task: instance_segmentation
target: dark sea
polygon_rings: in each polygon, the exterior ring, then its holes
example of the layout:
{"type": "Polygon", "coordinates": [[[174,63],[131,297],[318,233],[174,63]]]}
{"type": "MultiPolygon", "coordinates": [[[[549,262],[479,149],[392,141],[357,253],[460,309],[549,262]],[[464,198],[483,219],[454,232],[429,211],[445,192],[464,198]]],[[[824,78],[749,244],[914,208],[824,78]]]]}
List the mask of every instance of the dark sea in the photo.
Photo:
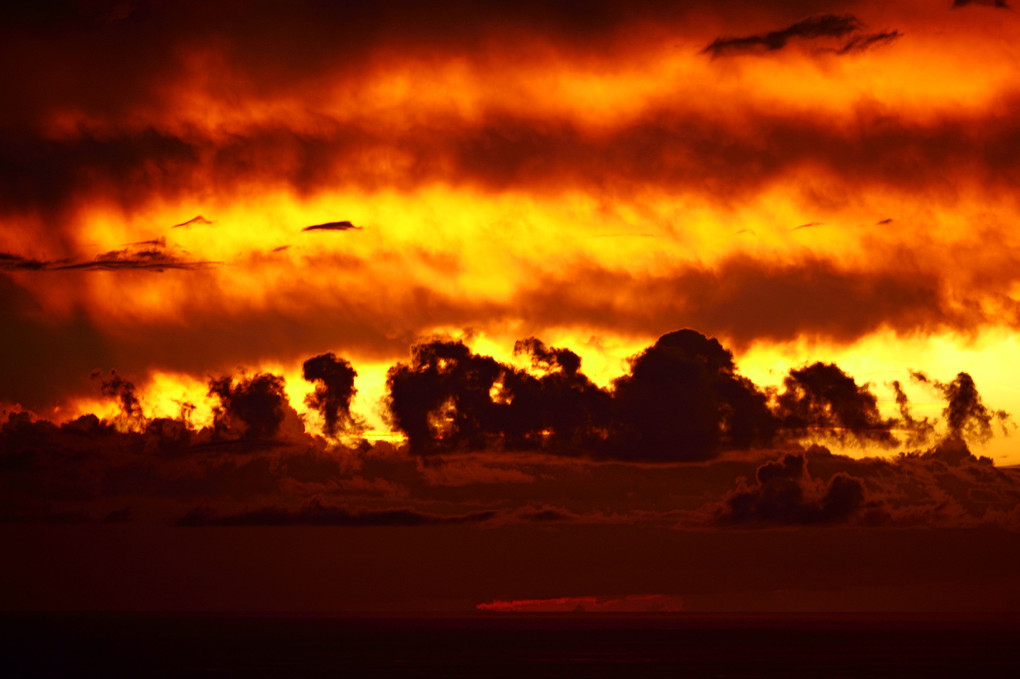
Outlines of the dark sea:
{"type": "Polygon", "coordinates": [[[0,676],[9,677],[451,677],[522,677],[528,679],[567,677],[1020,677],[1020,616],[878,615],[589,615],[520,615],[449,617],[361,617],[84,613],[34,614],[2,613],[0,676]]]}

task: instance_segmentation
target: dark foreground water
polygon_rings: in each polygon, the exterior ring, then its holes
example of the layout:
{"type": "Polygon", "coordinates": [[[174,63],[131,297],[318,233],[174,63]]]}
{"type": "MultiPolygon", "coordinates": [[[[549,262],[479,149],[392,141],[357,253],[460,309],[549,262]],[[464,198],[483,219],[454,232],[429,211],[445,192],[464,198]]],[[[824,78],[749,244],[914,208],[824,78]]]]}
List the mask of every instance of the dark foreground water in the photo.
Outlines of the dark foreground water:
{"type": "Polygon", "coordinates": [[[410,618],[192,615],[66,613],[62,614],[0,614],[0,675],[7,677],[452,677],[521,677],[532,679],[559,677],[1020,677],[1020,616],[731,615],[414,617],[410,618]]]}

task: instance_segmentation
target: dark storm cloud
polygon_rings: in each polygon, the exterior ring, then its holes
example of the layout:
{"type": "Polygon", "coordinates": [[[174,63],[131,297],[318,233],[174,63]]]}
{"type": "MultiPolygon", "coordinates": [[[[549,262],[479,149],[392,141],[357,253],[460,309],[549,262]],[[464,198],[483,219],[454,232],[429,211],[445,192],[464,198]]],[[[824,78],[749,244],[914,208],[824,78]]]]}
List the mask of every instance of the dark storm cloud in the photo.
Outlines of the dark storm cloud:
{"type": "Polygon", "coordinates": [[[258,373],[250,377],[244,376],[236,380],[228,376],[211,380],[209,384],[209,395],[219,398],[220,406],[215,413],[216,428],[225,432],[236,432],[245,440],[266,440],[274,437],[285,417],[285,409],[290,407],[287,401],[282,377],[268,373],[258,373]]]}
{"type": "MultiPolygon", "coordinates": [[[[776,415],[786,430],[803,436],[812,430],[819,430],[822,434],[834,437],[842,442],[855,439],[859,442],[888,446],[897,444],[891,430],[902,423],[882,417],[878,409],[876,396],[864,385],[860,385],[835,365],[818,362],[804,368],[792,370],[784,380],[785,391],[778,396],[776,415]]],[[[905,394],[902,406],[906,407],[905,394]]]]}
{"type": "Polygon", "coordinates": [[[861,481],[842,473],[834,474],[817,497],[807,497],[804,486],[806,481],[805,457],[789,453],[780,460],[768,462],[758,468],[755,475],[756,483],[749,487],[740,487],[724,500],[724,509],[716,519],[722,525],[751,524],[806,525],[845,522],[862,507],[864,500],[864,487],[861,481]]]}
{"type": "MultiPolygon", "coordinates": [[[[788,341],[807,336],[846,344],[885,328],[900,333],[946,330],[970,331],[983,325],[1019,325],[1020,318],[1006,308],[997,310],[985,303],[1013,283],[1020,268],[1003,265],[986,279],[953,287],[935,267],[907,253],[889,253],[895,267],[875,261],[875,270],[850,270],[821,258],[774,264],[736,255],[711,266],[678,267],[674,272],[639,276],[629,272],[582,265],[554,274],[535,273],[535,282],[507,302],[470,299],[413,286],[384,291],[382,300],[345,295],[309,300],[304,286],[282,282],[276,289],[276,308],[251,309],[182,304],[181,317],[202,319],[200,324],[158,319],[139,324],[128,318],[98,318],[79,308],[65,315],[45,314],[30,292],[6,276],[0,276],[0,308],[6,321],[19,327],[19,333],[0,334],[0,398],[34,408],[49,405],[63,395],[89,392],[88,375],[94,370],[119,369],[124,375],[156,370],[214,374],[272,356],[275,360],[300,361],[324,346],[336,348],[353,359],[394,360],[415,338],[437,326],[471,327],[479,323],[512,321],[526,328],[581,327],[635,335],[652,335],[666,324],[700,328],[742,350],[755,341],[788,341]]],[[[204,267],[167,271],[163,276],[188,276],[188,287],[221,286],[204,267]]],[[[76,271],[50,272],[15,271],[11,276],[46,275],[63,285],[74,286],[76,271]]],[[[560,355],[565,365],[552,371],[569,383],[570,355],[560,355]]],[[[365,264],[353,259],[342,263],[349,271],[365,264]]]]}
{"type": "Polygon", "coordinates": [[[716,525],[781,526],[838,523],[877,526],[966,526],[998,524],[1015,530],[1020,527],[1020,470],[996,468],[988,458],[974,456],[961,439],[947,438],[928,450],[906,453],[892,459],[867,458],[857,459],[835,454],[820,446],[812,446],[808,451],[787,454],[759,465],[751,482],[744,478],[719,503],[710,503],[699,510],[700,515],[716,525]]]}
{"type": "Polygon", "coordinates": [[[170,228],[187,228],[196,225],[210,225],[214,223],[200,215],[198,215],[188,220],[174,225],[170,228]]]}
{"type": "Polygon", "coordinates": [[[529,353],[535,365],[549,371],[537,378],[486,356],[475,355],[460,342],[437,340],[414,345],[411,362],[394,366],[388,373],[388,403],[393,426],[407,435],[413,453],[432,454],[487,448],[514,450],[539,449],[559,454],[639,461],[671,462],[715,459],[721,451],[769,446],[777,436],[800,438],[810,435],[886,445],[895,443],[890,430],[899,423],[879,417],[875,396],[834,365],[817,364],[792,372],[773,409],[766,394],[735,370],[732,354],[717,341],[690,329],[663,335],[653,346],[630,359],[630,372],[614,381],[612,392],[595,387],[579,370],[579,358],[561,349],[550,349],[534,337],[517,342],[518,353],[529,353]],[[559,367],[565,355],[569,368],[559,367]]]}
{"type": "Polygon", "coordinates": [[[521,308],[528,310],[529,317],[550,324],[578,324],[595,328],[612,326],[615,331],[647,332],[653,324],[666,322],[700,328],[711,334],[723,336],[740,348],[756,340],[787,341],[806,335],[847,343],[886,327],[901,333],[939,328],[967,330],[983,324],[1016,324],[1020,319],[1004,313],[982,313],[979,302],[1002,282],[989,283],[993,287],[958,290],[955,294],[970,301],[958,306],[951,301],[945,281],[934,271],[906,266],[907,258],[900,259],[898,268],[881,268],[871,271],[845,269],[829,261],[811,258],[793,263],[768,263],[737,254],[710,267],[681,268],[672,274],[637,276],[629,272],[580,266],[561,279],[551,276],[520,296],[521,308]]]}
{"type": "Polygon", "coordinates": [[[143,270],[157,272],[162,272],[168,269],[179,269],[184,270],[201,268],[215,265],[219,262],[201,261],[193,261],[181,258],[170,252],[160,249],[155,248],[132,251],[128,250],[109,251],[96,256],[94,260],[90,261],[56,265],[51,268],[58,270],[102,270],[107,271],[130,270],[143,270]]]}
{"type": "Polygon", "coordinates": [[[55,225],[65,218],[61,213],[73,199],[97,194],[108,197],[125,206],[134,205],[155,195],[168,195],[191,184],[190,174],[199,163],[198,148],[192,143],[173,135],[150,128],[138,132],[97,135],[86,132],[65,139],[51,139],[27,129],[0,133],[0,202],[8,212],[37,210],[49,216],[55,225]]]}
{"type": "Polygon", "coordinates": [[[548,371],[560,370],[567,376],[575,376],[580,369],[581,361],[579,356],[571,350],[564,348],[547,347],[542,341],[533,337],[515,341],[514,350],[514,355],[527,355],[531,360],[532,366],[548,371]]]}
{"type": "Polygon", "coordinates": [[[943,414],[951,437],[983,442],[993,437],[992,426],[993,420],[997,420],[1005,426],[1011,419],[1006,412],[989,410],[983,403],[972,378],[968,373],[961,372],[951,382],[945,383],[931,380],[922,373],[916,372],[912,374],[916,380],[934,387],[946,399],[947,404],[943,414]]]}
{"type": "Polygon", "coordinates": [[[77,260],[68,258],[50,261],[33,259],[7,253],[0,253],[0,270],[45,271],[71,271],[75,270],[98,271],[144,270],[155,272],[162,272],[168,269],[181,270],[190,270],[217,266],[219,262],[196,260],[189,257],[187,253],[167,244],[165,238],[130,243],[122,249],[100,253],[90,260],[77,260]]]}
{"type": "Polygon", "coordinates": [[[858,30],[862,24],[852,15],[821,14],[817,16],[809,17],[782,29],[763,34],[740,37],[720,37],[704,48],[703,52],[715,57],[749,53],[758,53],[783,49],[791,39],[814,39],[828,37],[841,37],[858,30]]]}
{"type": "Polygon", "coordinates": [[[437,340],[417,344],[413,347],[411,363],[394,365],[387,373],[388,406],[393,425],[407,436],[412,450],[426,453],[434,449],[487,448],[487,438],[503,434],[502,420],[513,404],[506,399],[495,400],[492,391],[498,390],[497,381],[506,386],[503,378],[515,372],[490,357],[475,355],[460,341],[437,340]]]}
{"type": "MultiPolygon", "coordinates": [[[[194,68],[189,56],[215,52],[231,93],[248,91],[269,96],[305,91],[326,75],[363,73],[378,60],[394,54],[410,57],[461,56],[490,47],[494,39],[514,47],[529,40],[553,43],[559,50],[603,57],[620,33],[651,26],[672,26],[683,32],[706,14],[741,15],[752,9],[761,12],[758,2],[728,2],[721,9],[716,2],[677,3],[664,0],[643,0],[622,5],[610,0],[541,2],[537,0],[476,3],[461,0],[425,6],[408,0],[369,3],[308,0],[283,4],[262,0],[247,3],[134,1],[134,11],[121,17],[114,3],[41,2],[39,9],[7,10],[0,24],[0,79],[8,85],[0,110],[0,119],[9,125],[45,122],[51,112],[81,111],[87,119],[130,118],[137,111],[172,110],[186,94],[173,86],[182,73],[194,68]],[[89,11],[82,7],[101,7],[102,11],[89,11]],[[244,71],[236,78],[233,69],[244,71]]],[[[800,0],[770,9],[786,21],[791,13],[811,13],[833,5],[832,1],[800,0]]]]}
{"type": "MultiPolygon", "coordinates": [[[[301,133],[270,124],[242,129],[227,137],[211,136],[194,129],[179,133],[114,131],[107,135],[54,140],[27,133],[0,145],[0,200],[8,212],[38,211],[49,215],[55,229],[66,223],[65,211],[83,199],[102,198],[130,207],[150,199],[201,193],[213,180],[222,192],[253,182],[296,190],[301,195],[342,188],[411,190],[441,182],[496,191],[526,189],[542,194],[587,187],[613,191],[652,187],[666,191],[687,190],[726,203],[784,180],[808,165],[832,179],[857,188],[882,187],[902,191],[923,191],[938,199],[955,195],[963,185],[990,191],[1015,189],[1020,162],[1006,151],[1020,138],[1020,117],[974,112],[943,113],[924,123],[863,106],[846,122],[779,110],[742,110],[725,117],[688,111],[679,106],[650,110],[637,120],[595,133],[564,119],[547,119],[493,112],[469,123],[448,114],[430,120],[428,124],[382,131],[374,121],[352,120],[301,133]],[[400,158],[400,163],[378,163],[379,157],[400,158]]],[[[1017,96],[1011,95],[1001,102],[1005,109],[1015,108],[1017,96]]]]}
{"type": "Polygon", "coordinates": [[[614,381],[613,429],[609,441],[616,457],[659,460],[702,460],[714,457],[723,449],[769,446],[777,425],[767,406],[766,397],[753,383],[737,374],[731,353],[716,340],[692,330],[682,330],[662,336],[654,345],[630,360],[630,373],[614,381]]]}
{"type": "MultiPolygon", "coordinates": [[[[383,443],[347,448],[308,434],[285,398],[281,377],[264,373],[210,381],[210,394],[221,400],[213,426],[196,431],[185,417],[144,419],[129,381],[113,373],[103,380],[102,393],[118,402],[122,414],[106,422],[90,414],[59,426],[13,410],[0,427],[0,521],[35,522],[73,516],[93,521],[131,506],[133,518],[177,520],[191,507],[183,525],[434,525],[496,521],[496,510],[512,522],[663,523],[766,526],[847,523],[866,525],[1020,525],[1020,473],[973,455],[963,440],[971,427],[980,439],[991,416],[972,382],[960,377],[939,390],[947,401],[943,439],[928,449],[909,452],[891,460],[848,458],[815,446],[803,451],[796,439],[805,433],[812,439],[834,430],[881,443],[892,425],[875,414],[873,396],[836,366],[819,363],[791,372],[786,391],[771,398],[734,371],[731,353],[716,340],[689,329],[668,334],[630,360],[631,370],[607,392],[590,383],[564,347],[548,347],[533,337],[519,343],[543,372],[539,378],[475,353],[457,341],[433,340],[414,345],[411,360],[390,370],[390,403],[397,426],[418,427],[408,449],[383,443]]],[[[350,395],[343,361],[327,355],[312,359],[313,374],[325,374],[337,394],[350,395]]],[[[897,399],[908,422],[909,406],[901,389],[897,399]]]]}
{"type": "Polygon", "coordinates": [[[305,380],[315,384],[315,391],[306,398],[306,404],[318,411],[323,416],[325,423],[324,430],[327,436],[333,437],[340,431],[357,429],[357,424],[350,410],[351,400],[356,392],[353,381],[358,374],[346,359],[337,357],[332,353],[326,353],[306,360],[303,365],[303,376],[305,380]]]}
{"type": "Polygon", "coordinates": [[[359,230],[363,227],[356,226],[349,221],[343,220],[345,221],[328,222],[304,227],[302,231],[336,231],[359,230]]]}
{"type": "Polygon", "coordinates": [[[450,525],[481,523],[489,521],[496,517],[497,511],[486,511],[450,516],[426,514],[408,509],[401,509],[353,511],[340,507],[325,506],[316,501],[302,508],[293,510],[272,506],[230,515],[217,515],[206,509],[198,508],[188,513],[177,522],[178,526],[348,526],[373,527],[408,527],[450,525]]]}

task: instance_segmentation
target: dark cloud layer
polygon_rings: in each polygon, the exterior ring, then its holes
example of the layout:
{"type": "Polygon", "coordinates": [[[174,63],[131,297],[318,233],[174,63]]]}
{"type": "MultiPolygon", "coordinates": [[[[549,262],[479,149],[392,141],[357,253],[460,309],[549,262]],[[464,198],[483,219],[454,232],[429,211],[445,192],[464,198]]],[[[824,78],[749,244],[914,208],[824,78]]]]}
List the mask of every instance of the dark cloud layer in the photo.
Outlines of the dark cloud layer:
{"type": "MultiPolygon", "coordinates": [[[[518,355],[529,357],[536,375],[474,353],[457,341],[429,340],[412,347],[412,361],[390,370],[390,405],[395,426],[408,435],[408,447],[366,443],[346,448],[309,433],[285,398],[283,378],[267,373],[210,379],[209,393],[219,401],[213,426],[196,430],[184,403],[180,418],[145,418],[131,382],[118,374],[97,375],[99,390],[118,404],[119,413],[106,422],[91,414],[59,425],[13,410],[0,427],[0,520],[5,523],[167,521],[184,525],[433,526],[492,522],[596,524],[633,523],[759,526],[850,524],[872,526],[1020,524],[1020,477],[971,453],[965,440],[983,441],[996,415],[985,406],[966,372],[945,385],[929,380],[947,402],[943,425],[911,419],[905,395],[899,390],[900,419],[881,419],[872,392],[834,365],[818,363],[791,372],[781,393],[764,392],[735,371],[731,354],[717,341],[689,329],[667,334],[630,360],[630,371],[606,391],[589,382],[575,353],[530,337],[517,343],[518,355]],[[815,439],[886,445],[905,432],[911,444],[932,446],[890,459],[854,459],[801,443],[815,439]]],[[[353,372],[345,360],[328,354],[309,359],[307,375],[318,387],[313,404],[336,415],[336,427],[350,414],[353,372]]]]}
{"type": "Polygon", "coordinates": [[[806,335],[842,342],[852,341],[886,327],[902,333],[940,329],[968,330],[983,324],[1016,324],[1020,319],[1007,311],[986,314],[978,300],[993,296],[1000,282],[988,281],[989,286],[957,290],[950,296],[950,283],[936,271],[927,271],[922,264],[912,266],[906,253],[895,269],[876,262],[876,270],[849,270],[825,260],[810,258],[794,263],[768,263],[737,254],[713,266],[684,268],[672,274],[637,276],[630,273],[592,266],[574,268],[568,279],[551,277],[521,296],[523,306],[545,322],[599,327],[610,317],[614,328],[642,333],[652,320],[671,319],[673,323],[702,328],[711,333],[724,336],[741,348],[756,340],[787,341],[806,335]]]}
{"type": "MultiPolygon", "coordinates": [[[[1017,116],[965,111],[945,112],[923,122],[866,104],[836,125],[830,118],[799,111],[741,109],[725,115],[703,114],[670,107],[648,110],[640,119],[596,133],[564,119],[543,119],[492,111],[469,123],[446,114],[423,125],[383,131],[372,121],[337,122],[314,132],[299,132],[269,124],[239,130],[229,137],[211,136],[195,129],[186,132],[114,130],[105,135],[53,140],[28,131],[0,147],[0,200],[8,212],[36,211],[50,215],[55,229],[68,220],[65,212],[81,201],[101,197],[130,208],[150,199],[202,195],[212,180],[224,192],[255,183],[268,187],[292,189],[303,195],[340,188],[409,190],[441,183],[499,191],[525,189],[542,194],[581,188],[621,191],[652,187],[664,191],[691,191],[724,204],[787,180],[807,166],[846,186],[925,193],[940,200],[954,196],[963,187],[993,191],[1014,189],[1018,174],[1016,157],[1005,152],[1020,134],[1017,116]],[[380,157],[401,159],[380,165],[380,157]]],[[[997,109],[1015,109],[1015,94],[1005,97],[997,109]]]]}
{"type": "Polygon", "coordinates": [[[711,503],[701,510],[713,522],[723,525],[784,526],[835,523],[881,526],[894,525],[959,525],[1000,524],[1016,528],[1020,523],[1020,475],[1015,468],[997,469],[988,458],[974,456],[962,439],[949,436],[926,451],[902,454],[891,460],[874,458],[856,459],[834,454],[819,446],[768,461],[757,468],[753,483],[741,478],[721,503],[711,503]]]}
{"type": "Polygon", "coordinates": [[[892,445],[896,443],[890,429],[896,424],[904,424],[881,418],[875,396],[866,387],[857,385],[855,380],[833,364],[818,363],[792,371],[784,380],[785,392],[778,397],[777,417],[787,429],[805,434],[814,428],[824,430],[844,442],[848,439],[880,445],[892,445]]]}
{"type": "Polygon", "coordinates": [[[702,51],[715,57],[746,53],[756,53],[783,49],[791,39],[814,39],[828,37],[843,37],[860,29],[861,23],[852,15],[823,14],[804,19],[785,28],[763,34],[740,37],[723,37],[716,39],[702,51]]]}
{"type": "Polygon", "coordinates": [[[802,455],[788,454],[780,460],[767,462],[756,470],[756,485],[750,488],[738,488],[725,501],[725,510],[717,519],[722,524],[739,524],[752,523],[790,525],[802,525],[846,522],[864,503],[864,487],[861,481],[843,473],[833,475],[817,498],[804,497],[805,459],[802,455]]]}
{"type": "MultiPolygon", "coordinates": [[[[600,458],[669,462],[713,459],[725,450],[769,447],[777,440],[826,438],[843,443],[888,447],[900,444],[894,432],[902,430],[910,441],[923,441],[935,432],[931,424],[909,416],[909,404],[901,388],[897,397],[902,419],[881,417],[874,393],[834,364],[817,363],[789,372],[782,393],[768,394],[735,371],[732,354],[717,341],[690,329],[664,335],[651,347],[630,359],[630,372],[614,381],[612,390],[600,390],[581,373],[579,358],[561,349],[548,349],[534,337],[517,343],[518,350],[531,352],[533,364],[555,369],[538,378],[487,356],[475,355],[460,341],[434,340],[414,345],[411,362],[394,365],[388,373],[388,406],[393,427],[406,435],[412,452],[425,455],[483,449],[538,450],[600,458]],[[566,355],[567,370],[556,364],[566,355]]],[[[984,441],[991,416],[980,403],[969,375],[962,373],[950,386],[942,389],[947,401],[947,436],[984,441]]]]}
{"type": "Polygon", "coordinates": [[[9,253],[0,253],[0,271],[71,271],[75,270],[104,271],[141,270],[160,272],[170,269],[187,270],[211,267],[219,264],[218,262],[195,260],[188,253],[173,246],[168,246],[165,239],[161,238],[129,244],[122,249],[109,251],[95,255],[91,260],[71,259],[47,260],[29,259],[22,256],[9,253]]]}
{"type": "MultiPolygon", "coordinates": [[[[183,304],[182,317],[199,319],[184,324],[178,320],[135,322],[129,318],[97,318],[80,307],[65,315],[44,314],[22,277],[45,275],[75,290],[77,271],[45,272],[18,270],[0,277],[0,313],[20,331],[0,336],[0,398],[35,408],[87,390],[87,377],[95,368],[136,375],[152,369],[194,373],[218,372],[267,358],[296,362],[327,345],[357,356],[393,360],[419,335],[437,326],[472,327],[484,322],[514,322],[526,328],[583,327],[598,331],[644,335],[655,333],[664,324],[702,328],[742,349],[757,341],[788,341],[807,336],[845,344],[886,328],[901,334],[950,330],[967,332],[984,325],[1019,326],[1015,305],[1001,304],[1001,290],[1016,281],[1018,269],[1009,262],[1008,252],[999,270],[977,280],[956,283],[910,253],[890,253],[890,263],[876,261],[872,270],[851,270],[819,257],[784,263],[769,263],[738,255],[709,266],[678,267],[675,272],[637,276],[628,272],[580,264],[567,275],[535,272],[536,283],[522,290],[509,303],[466,299],[413,286],[370,300],[348,295],[308,301],[304,287],[283,283],[275,289],[279,305],[271,310],[219,307],[212,310],[183,304]]],[[[211,271],[200,267],[184,271],[170,269],[161,276],[188,276],[188,287],[219,286],[211,271]]]]}

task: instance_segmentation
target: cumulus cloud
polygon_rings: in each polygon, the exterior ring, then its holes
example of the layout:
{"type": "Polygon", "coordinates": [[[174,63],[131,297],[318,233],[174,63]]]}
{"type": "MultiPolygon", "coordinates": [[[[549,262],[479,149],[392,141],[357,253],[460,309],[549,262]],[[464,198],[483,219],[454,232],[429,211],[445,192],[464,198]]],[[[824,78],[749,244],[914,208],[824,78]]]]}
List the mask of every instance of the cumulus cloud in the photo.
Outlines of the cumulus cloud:
{"type": "Polygon", "coordinates": [[[284,382],[282,377],[268,373],[258,373],[249,377],[243,376],[237,380],[228,376],[209,380],[209,395],[217,397],[221,403],[215,412],[216,429],[228,436],[237,433],[245,440],[260,441],[272,439],[278,431],[285,417],[285,409],[290,408],[284,389],[284,382]]]}
{"type": "Polygon", "coordinates": [[[717,517],[718,522],[725,525],[745,524],[780,525],[806,525],[844,522],[860,510],[864,502],[864,486],[860,480],[843,473],[834,474],[823,487],[810,494],[804,488],[811,482],[806,473],[804,456],[789,453],[777,461],[767,462],[758,468],[755,475],[756,482],[753,486],[738,487],[724,501],[724,508],[717,517]]]}
{"type": "Polygon", "coordinates": [[[768,460],[758,467],[751,482],[742,476],[721,502],[712,502],[698,510],[701,517],[716,525],[742,525],[764,527],[839,523],[866,526],[955,526],[998,525],[1015,530],[1020,527],[1020,472],[1012,468],[996,468],[990,459],[974,456],[961,439],[949,437],[942,440],[927,450],[904,453],[892,459],[870,458],[857,459],[835,454],[820,446],[768,460]]]}
{"type": "Polygon", "coordinates": [[[358,429],[358,423],[351,412],[351,400],[356,392],[353,381],[358,374],[346,359],[337,357],[332,352],[307,359],[303,365],[303,376],[305,380],[315,384],[315,391],[306,398],[306,404],[318,411],[324,418],[324,433],[332,438],[342,431],[354,431],[358,429]]]}
{"type": "Polygon", "coordinates": [[[614,382],[615,426],[611,442],[617,456],[666,460],[695,460],[712,458],[723,448],[744,448],[754,445],[769,445],[775,429],[775,423],[767,407],[765,395],[750,381],[737,375],[731,353],[716,340],[692,330],[682,330],[662,336],[653,346],[631,359],[631,372],[614,382]]]}
{"type": "Polygon", "coordinates": [[[877,399],[866,386],[857,385],[856,381],[835,365],[818,362],[804,368],[792,370],[784,380],[785,391],[778,396],[777,416],[786,430],[802,436],[811,431],[816,431],[845,443],[849,439],[886,446],[897,443],[891,431],[898,423],[891,419],[883,419],[878,410],[877,399]]]}

